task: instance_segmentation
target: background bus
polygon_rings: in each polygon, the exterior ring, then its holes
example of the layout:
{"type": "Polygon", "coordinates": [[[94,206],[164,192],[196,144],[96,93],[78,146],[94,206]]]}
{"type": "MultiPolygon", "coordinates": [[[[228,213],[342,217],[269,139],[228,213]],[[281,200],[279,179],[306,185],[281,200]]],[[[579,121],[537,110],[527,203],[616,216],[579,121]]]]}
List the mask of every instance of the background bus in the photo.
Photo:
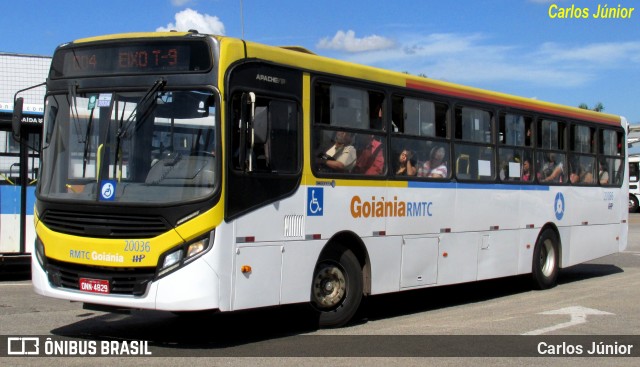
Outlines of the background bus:
{"type": "Polygon", "coordinates": [[[46,78],[50,65],[50,57],[4,53],[0,53],[0,273],[30,272],[30,257],[35,239],[35,230],[33,224],[33,210],[35,199],[35,190],[39,165],[39,147],[42,129],[44,92],[44,86],[30,90],[20,94],[25,100],[21,130],[27,143],[23,147],[11,137],[11,123],[14,96],[17,91],[42,83],[46,78]]]}
{"type": "Polygon", "coordinates": [[[298,48],[273,47],[226,37],[174,32],[113,35],[79,40],[57,48],[48,79],[41,166],[36,205],[36,248],[32,260],[34,289],[40,294],[81,302],[88,307],[154,309],[178,312],[204,310],[228,311],[303,302],[311,304],[321,327],[343,326],[354,316],[364,296],[530,273],[535,288],[543,289],[555,286],[559,269],[623,250],[627,242],[628,196],[626,121],[622,117],[497,93],[320,57],[298,48]],[[418,170],[410,174],[401,174],[408,163],[418,170]]]}
{"type": "Polygon", "coordinates": [[[638,211],[640,203],[640,155],[630,155],[629,158],[629,212],[634,213],[638,211]]]}

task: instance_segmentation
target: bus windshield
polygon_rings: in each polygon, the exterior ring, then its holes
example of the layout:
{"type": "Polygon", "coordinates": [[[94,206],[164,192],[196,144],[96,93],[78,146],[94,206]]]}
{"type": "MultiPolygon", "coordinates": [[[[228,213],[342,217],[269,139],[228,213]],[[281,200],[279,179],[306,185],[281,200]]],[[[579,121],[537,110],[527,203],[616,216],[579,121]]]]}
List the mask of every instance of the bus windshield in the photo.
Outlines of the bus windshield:
{"type": "Polygon", "coordinates": [[[55,94],[47,97],[45,111],[45,132],[43,138],[43,157],[44,167],[40,179],[39,196],[43,199],[61,199],[97,202],[112,202],[146,204],[163,203],[168,204],[203,199],[212,194],[217,179],[216,168],[216,110],[214,94],[209,91],[178,91],[164,90],[157,82],[146,91],[136,92],[121,92],[77,93],[71,88],[68,94],[55,94]]]}

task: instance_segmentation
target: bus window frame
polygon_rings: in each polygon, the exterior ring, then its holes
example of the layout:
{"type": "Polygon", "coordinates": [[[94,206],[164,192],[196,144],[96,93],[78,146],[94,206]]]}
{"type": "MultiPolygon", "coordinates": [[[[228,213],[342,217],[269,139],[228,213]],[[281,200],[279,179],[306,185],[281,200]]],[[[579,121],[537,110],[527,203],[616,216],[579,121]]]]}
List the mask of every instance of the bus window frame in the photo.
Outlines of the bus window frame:
{"type": "Polygon", "coordinates": [[[391,171],[389,157],[389,133],[390,99],[387,90],[381,85],[370,83],[365,83],[337,78],[331,78],[324,76],[316,76],[311,79],[310,112],[311,119],[310,130],[311,141],[310,146],[311,159],[310,164],[311,170],[316,177],[324,178],[339,177],[363,179],[386,179],[391,171]],[[325,146],[321,144],[325,141],[324,134],[328,132],[336,133],[341,130],[351,134],[350,145],[357,149],[355,140],[364,135],[374,135],[382,144],[384,163],[383,173],[379,175],[371,175],[355,172],[355,166],[348,172],[344,172],[329,170],[321,170],[316,162],[322,154],[332,147],[332,145],[325,146]],[[359,90],[368,97],[367,101],[369,120],[369,129],[355,126],[345,126],[341,124],[332,124],[331,104],[332,100],[331,90],[335,86],[346,89],[359,90]],[[372,95],[377,95],[382,98],[379,106],[383,109],[379,126],[371,127],[374,123],[371,119],[372,95]],[[325,109],[328,101],[329,112],[318,115],[319,108],[325,109]],[[321,88],[325,94],[317,93],[321,88]],[[322,103],[317,103],[320,99],[322,103]]]}

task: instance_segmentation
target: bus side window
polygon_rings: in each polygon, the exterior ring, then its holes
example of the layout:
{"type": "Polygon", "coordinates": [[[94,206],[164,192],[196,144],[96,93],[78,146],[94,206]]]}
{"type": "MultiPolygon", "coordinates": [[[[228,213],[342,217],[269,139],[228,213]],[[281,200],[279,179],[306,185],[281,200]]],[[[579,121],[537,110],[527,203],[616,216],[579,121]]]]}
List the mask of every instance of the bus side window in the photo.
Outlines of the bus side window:
{"type": "Polygon", "coordinates": [[[495,149],[492,144],[493,142],[492,133],[493,115],[490,111],[481,109],[462,106],[455,108],[455,137],[457,141],[454,147],[456,170],[456,178],[463,180],[468,180],[491,181],[495,179],[495,149]]]}
{"type": "Polygon", "coordinates": [[[330,122],[332,126],[337,126],[350,128],[367,129],[370,127],[369,102],[368,93],[364,90],[335,85],[330,85],[331,106],[331,115],[330,122]]]}
{"type": "Polygon", "coordinates": [[[253,127],[253,148],[251,157],[254,161],[254,170],[261,172],[269,172],[292,173],[296,172],[298,168],[297,109],[295,103],[287,101],[275,100],[257,97],[253,127]]]}
{"type": "Polygon", "coordinates": [[[297,172],[299,167],[298,130],[298,113],[297,106],[294,102],[275,100],[270,102],[269,107],[269,120],[268,143],[264,150],[269,153],[268,165],[270,166],[271,171],[280,172],[293,173],[297,172]]]}
{"type": "Polygon", "coordinates": [[[417,136],[446,138],[448,133],[448,118],[449,106],[445,103],[394,95],[392,98],[392,132],[417,136]]]}
{"type": "Polygon", "coordinates": [[[487,111],[474,108],[460,107],[456,109],[456,138],[462,140],[481,143],[491,143],[491,114],[487,111]]]}

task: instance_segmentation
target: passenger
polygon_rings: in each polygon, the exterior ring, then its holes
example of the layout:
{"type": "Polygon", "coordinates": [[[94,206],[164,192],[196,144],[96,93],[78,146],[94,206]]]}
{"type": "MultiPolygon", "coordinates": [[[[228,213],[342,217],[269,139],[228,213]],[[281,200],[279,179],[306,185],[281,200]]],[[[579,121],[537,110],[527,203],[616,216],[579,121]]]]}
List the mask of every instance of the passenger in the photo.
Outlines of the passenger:
{"type": "Polygon", "coordinates": [[[609,183],[609,174],[607,168],[606,162],[604,161],[600,161],[599,164],[599,168],[598,179],[600,184],[603,185],[608,185],[609,183]]]}
{"type": "Polygon", "coordinates": [[[589,168],[588,170],[584,170],[584,172],[581,176],[581,182],[585,184],[592,184],[594,183],[594,179],[593,174],[589,168]]]}
{"type": "Polygon", "coordinates": [[[501,162],[500,167],[499,177],[501,181],[505,181],[511,179],[509,176],[510,175],[509,170],[509,163],[512,158],[513,157],[509,157],[508,159],[501,162]]]}
{"type": "Polygon", "coordinates": [[[578,164],[574,167],[572,166],[569,178],[571,183],[574,184],[578,184],[581,182],[582,174],[582,169],[578,164]]]}
{"type": "Polygon", "coordinates": [[[442,146],[432,148],[430,155],[430,159],[421,166],[418,171],[418,177],[442,178],[446,178],[448,173],[445,158],[445,148],[442,146]]]}
{"type": "Polygon", "coordinates": [[[548,161],[543,165],[542,172],[543,176],[541,182],[563,182],[564,174],[564,168],[562,162],[556,162],[556,153],[550,153],[548,156],[548,161]]]}
{"type": "Polygon", "coordinates": [[[350,172],[355,165],[356,159],[356,151],[351,142],[351,133],[343,131],[337,131],[335,138],[335,144],[323,154],[321,154],[317,162],[320,168],[325,167],[329,168],[331,170],[339,172],[350,172]]]}
{"type": "Polygon", "coordinates": [[[406,149],[401,152],[398,160],[399,166],[398,170],[396,171],[396,175],[401,176],[415,176],[417,172],[415,165],[416,163],[414,159],[414,155],[412,151],[406,149]]]}
{"type": "Polygon", "coordinates": [[[504,156],[502,161],[500,167],[499,177],[501,181],[510,181],[514,180],[516,181],[521,180],[522,167],[516,172],[510,172],[510,165],[514,163],[518,163],[518,166],[521,167],[520,160],[519,156],[514,156],[510,154],[508,156],[504,156]]]}
{"type": "Polygon", "coordinates": [[[522,181],[529,182],[531,179],[531,167],[530,160],[528,159],[524,159],[522,166],[522,173],[521,177],[522,181]]]}
{"type": "Polygon", "coordinates": [[[370,135],[366,145],[358,154],[355,166],[355,172],[367,175],[382,175],[384,172],[384,153],[382,149],[382,143],[376,139],[374,135],[370,135]]]}

